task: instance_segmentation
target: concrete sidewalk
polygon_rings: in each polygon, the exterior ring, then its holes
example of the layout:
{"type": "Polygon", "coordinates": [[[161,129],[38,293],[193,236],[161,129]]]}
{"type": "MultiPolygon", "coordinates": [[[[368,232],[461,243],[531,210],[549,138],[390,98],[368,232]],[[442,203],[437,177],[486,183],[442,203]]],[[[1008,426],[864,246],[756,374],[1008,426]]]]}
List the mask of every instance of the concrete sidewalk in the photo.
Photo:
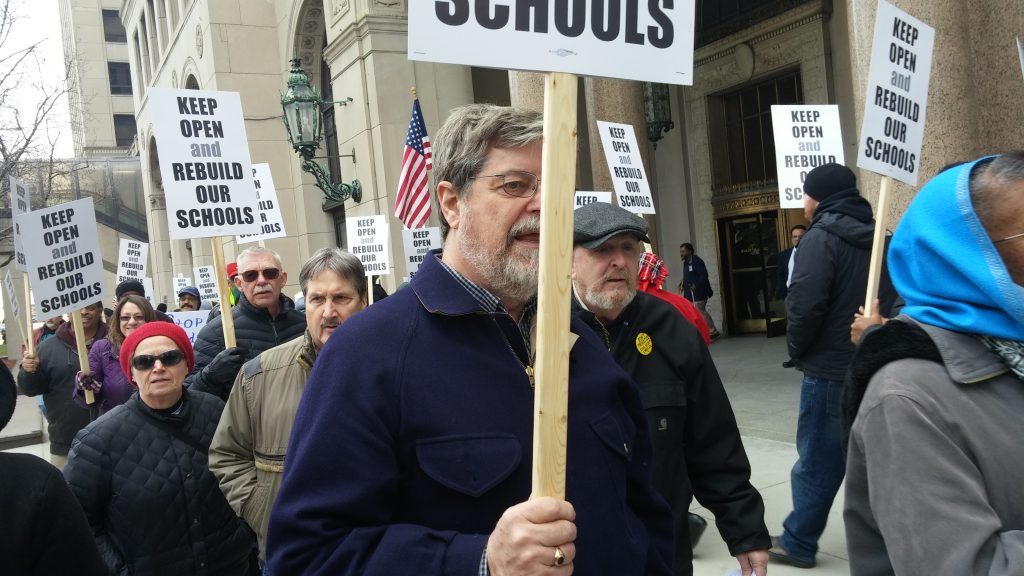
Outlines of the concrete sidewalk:
{"type": "MultiPolygon", "coordinates": [[[[762,335],[722,338],[711,346],[712,355],[724,383],[738,421],[752,469],[752,483],[761,492],[766,508],[765,521],[771,534],[780,534],[782,522],[791,509],[790,469],[796,460],[795,436],[802,374],[796,370],[782,368],[781,363],[788,358],[784,337],[766,338],[762,335]]],[[[828,524],[819,544],[818,563],[814,569],[806,570],[773,563],[769,565],[770,576],[829,576],[849,573],[842,516],[843,489],[841,489],[832,508],[828,524]]],[[[738,563],[732,558],[714,525],[713,516],[695,501],[692,510],[708,519],[709,525],[695,551],[694,572],[695,576],[722,576],[738,568],[738,563]]]]}

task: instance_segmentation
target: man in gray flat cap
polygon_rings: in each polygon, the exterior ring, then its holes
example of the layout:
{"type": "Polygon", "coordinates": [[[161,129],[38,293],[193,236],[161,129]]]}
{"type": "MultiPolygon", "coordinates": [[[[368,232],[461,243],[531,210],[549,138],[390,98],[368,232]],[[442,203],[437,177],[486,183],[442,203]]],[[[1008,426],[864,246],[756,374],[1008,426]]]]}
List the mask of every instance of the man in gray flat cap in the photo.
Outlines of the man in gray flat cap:
{"type": "Polygon", "coordinates": [[[675,557],[673,575],[692,575],[692,552],[688,527],[688,508],[693,496],[714,513],[723,538],[740,565],[743,576],[766,575],[770,537],[764,522],[764,506],[760,495],[750,483],[750,468],[731,406],[709,352],[697,329],[669,303],[637,289],[639,260],[643,252],[641,241],[649,241],[646,221],[622,208],[606,203],[592,203],[575,211],[573,266],[572,275],[575,308],[602,339],[618,363],[633,377],[639,387],[654,451],[654,485],[670,504],[673,511],[675,557]]]}

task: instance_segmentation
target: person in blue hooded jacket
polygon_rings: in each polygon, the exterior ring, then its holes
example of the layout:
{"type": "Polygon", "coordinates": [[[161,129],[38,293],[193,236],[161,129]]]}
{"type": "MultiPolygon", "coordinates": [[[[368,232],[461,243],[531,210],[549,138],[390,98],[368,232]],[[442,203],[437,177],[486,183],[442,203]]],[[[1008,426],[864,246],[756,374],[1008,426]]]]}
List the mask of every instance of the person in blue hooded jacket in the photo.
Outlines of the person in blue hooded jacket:
{"type": "Polygon", "coordinates": [[[981,159],[944,171],[923,187],[909,206],[893,236],[888,267],[896,289],[906,302],[901,315],[863,337],[849,374],[844,412],[857,415],[850,433],[844,515],[851,573],[856,576],[900,574],[1024,575],[1024,447],[1024,219],[1024,151],[981,159]]]}

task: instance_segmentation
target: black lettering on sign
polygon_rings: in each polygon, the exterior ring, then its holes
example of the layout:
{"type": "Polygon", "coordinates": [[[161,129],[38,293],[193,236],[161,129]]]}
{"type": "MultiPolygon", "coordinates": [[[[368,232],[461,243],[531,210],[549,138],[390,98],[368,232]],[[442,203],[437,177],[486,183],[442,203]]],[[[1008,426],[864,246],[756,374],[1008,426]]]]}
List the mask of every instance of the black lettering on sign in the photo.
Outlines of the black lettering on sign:
{"type": "Polygon", "coordinates": [[[192,97],[187,97],[179,96],[177,99],[178,111],[180,114],[201,115],[213,115],[218,105],[216,99],[212,98],[192,97]]]}
{"type": "Polygon", "coordinates": [[[556,2],[555,9],[555,25],[558,32],[562,35],[568,38],[574,38],[580,36],[586,28],[586,3],[577,1],[575,2],[562,2],[556,2]],[[570,4],[572,8],[571,17],[569,8],[570,4]]]}
{"type": "Polygon", "coordinates": [[[515,28],[519,31],[532,31],[540,33],[547,33],[548,29],[548,0],[518,0],[516,3],[516,9],[515,28]],[[531,27],[531,12],[533,21],[531,27]]]}
{"type": "Polygon", "coordinates": [[[460,26],[467,23],[470,15],[468,0],[451,0],[447,1],[435,1],[435,12],[439,21],[447,25],[454,26],[460,26]]]}

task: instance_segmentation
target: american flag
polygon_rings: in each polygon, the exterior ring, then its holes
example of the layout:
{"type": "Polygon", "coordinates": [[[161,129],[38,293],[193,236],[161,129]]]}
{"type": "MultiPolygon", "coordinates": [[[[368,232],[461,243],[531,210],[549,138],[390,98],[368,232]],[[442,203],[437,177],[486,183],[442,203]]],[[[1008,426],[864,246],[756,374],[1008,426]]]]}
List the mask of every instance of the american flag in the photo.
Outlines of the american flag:
{"type": "Polygon", "coordinates": [[[406,227],[412,229],[424,226],[431,212],[431,208],[428,178],[428,172],[432,167],[432,158],[430,141],[427,133],[418,99],[414,99],[403,159],[395,210],[395,217],[401,220],[406,227]]]}

